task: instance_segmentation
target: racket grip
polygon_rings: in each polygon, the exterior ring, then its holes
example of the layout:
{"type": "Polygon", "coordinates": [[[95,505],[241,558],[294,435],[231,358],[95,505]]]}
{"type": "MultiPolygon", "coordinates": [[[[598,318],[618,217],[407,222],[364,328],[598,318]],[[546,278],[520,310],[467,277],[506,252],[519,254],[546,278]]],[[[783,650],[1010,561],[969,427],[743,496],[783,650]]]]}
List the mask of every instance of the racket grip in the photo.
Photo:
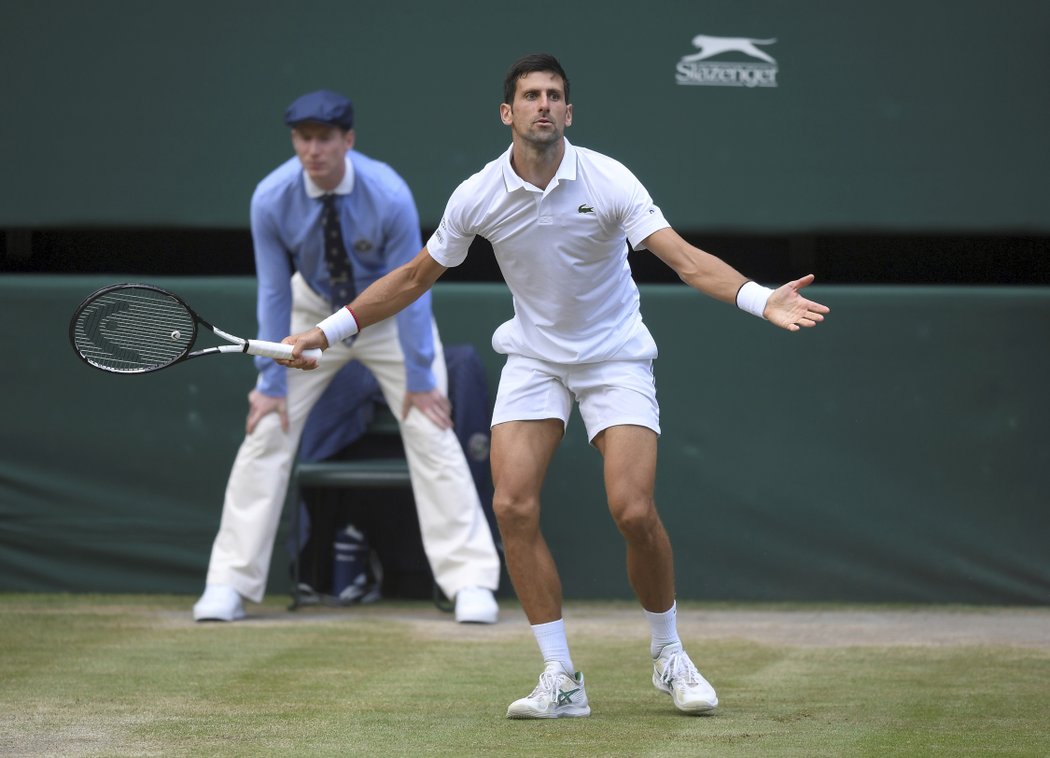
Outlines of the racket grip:
{"type": "MultiPolygon", "coordinates": [[[[292,359],[292,345],[261,340],[254,340],[248,339],[245,351],[249,354],[276,359],[288,360],[292,359]]],[[[319,349],[308,349],[302,352],[303,357],[314,360],[320,363],[323,352],[319,349]]]]}

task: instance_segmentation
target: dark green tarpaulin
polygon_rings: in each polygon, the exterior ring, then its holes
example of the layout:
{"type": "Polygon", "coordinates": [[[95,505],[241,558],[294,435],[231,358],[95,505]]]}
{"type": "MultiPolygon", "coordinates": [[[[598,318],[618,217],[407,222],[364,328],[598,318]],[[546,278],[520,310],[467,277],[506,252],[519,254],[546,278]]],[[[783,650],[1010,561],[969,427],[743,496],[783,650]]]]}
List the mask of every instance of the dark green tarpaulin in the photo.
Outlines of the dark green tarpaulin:
{"type": "MultiPolygon", "coordinates": [[[[679,286],[649,286],[642,289],[643,313],[662,350],[655,371],[663,414],[657,500],[675,546],[680,598],[693,599],[818,600],[1027,603],[1050,602],[1050,435],[1050,351],[1050,290],[1043,288],[813,288],[813,295],[833,307],[832,317],[819,329],[791,335],[679,286]]],[[[201,588],[229,467],[243,432],[246,397],[255,377],[250,360],[238,355],[201,359],[147,377],[106,376],[80,363],[66,343],[67,319],[81,297],[118,277],[0,277],[0,300],[9,345],[3,378],[4,418],[0,434],[0,591],[197,592],[201,588]]],[[[621,541],[605,509],[598,458],[575,415],[544,490],[544,526],[571,598],[629,597],[621,541]]],[[[510,299],[502,285],[438,285],[434,301],[445,342],[476,344],[495,388],[501,361],[487,345],[492,329],[510,314],[510,299]]],[[[155,279],[183,296],[207,318],[228,331],[250,335],[254,332],[254,281],[247,278],[155,279]]],[[[287,592],[287,557],[279,537],[269,591],[287,592]]]]}

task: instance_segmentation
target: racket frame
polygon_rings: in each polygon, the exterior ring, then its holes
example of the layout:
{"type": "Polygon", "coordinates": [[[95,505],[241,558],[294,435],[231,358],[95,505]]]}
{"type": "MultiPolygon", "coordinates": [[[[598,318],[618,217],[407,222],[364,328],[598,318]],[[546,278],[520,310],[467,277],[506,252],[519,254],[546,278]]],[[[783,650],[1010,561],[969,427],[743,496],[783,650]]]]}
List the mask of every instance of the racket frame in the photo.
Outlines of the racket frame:
{"type": "MultiPolygon", "coordinates": [[[[155,372],[188,360],[210,354],[220,354],[241,353],[277,359],[291,359],[291,345],[238,337],[215,326],[202,317],[179,295],[156,285],[136,282],[125,282],[105,286],[96,290],[84,298],[74,310],[69,326],[68,334],[71,345],[79,358],[93,368],[111,373],[122,374],[142,374],[155,372]],[[106,293],[127,288],[134,288],[150,290],[170,298],[184,308],[192,323],[193,332],[183,352],[172,360],[157,365],[123,370],[101,365],[90,360],[77,345],[76,326],[85,307],[106,293]],[[232,343],[192,350],[199,334],[199,326],[205,327],[218,337],[232,343]]],[[[305,356],[320,361],[321,350],[309,350],[304,352],[305,356]]]]}

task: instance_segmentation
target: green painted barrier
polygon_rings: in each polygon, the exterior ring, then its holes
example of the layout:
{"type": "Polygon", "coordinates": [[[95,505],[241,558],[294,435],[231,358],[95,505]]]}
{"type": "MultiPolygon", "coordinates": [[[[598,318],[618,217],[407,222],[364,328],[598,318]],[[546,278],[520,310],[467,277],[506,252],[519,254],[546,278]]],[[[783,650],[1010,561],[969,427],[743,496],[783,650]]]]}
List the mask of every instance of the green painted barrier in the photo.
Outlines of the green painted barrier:
{"type": "MultiPolygon", "coordinates": [[[[675,547],[679,594],[684,599],[905,601],[1044,604],[1050,599],[1050,500],[1050,405],[1047,401],[1050,288],[813,288],[814,296],[832,307],[832,317],[818,329],[790,335],[678,285],[642,287],[643,313],[662,350],[655,371],[664,416],[656,498],[675,547]]],[[[92,370],[76,359],[65,338],[70,313],[85,294],[120,277],[2,276],[0,298],[12,348],[2,380],[6,419],[0,433],[0,591],[198,592],[202,584],[230,464],[241,436],[254,369],[241,355],[201,359],[149,376],[116,377],[92,370]]],[[[570,598],[629,598],[621,540],[605,508],[599,455],[587,444],[580,418],[574,415],[545,487],[543,523],[570,598]]],[[[477,345],[494,391],[502,361],[488,346],[491,331],[512,312],[503,285],[438,284],[434,302],[445,342],[477,345]]],[[[210,321],[236,334],[254,332],[254,281],[247,278],[167,278],[154,282],[181,294],[210,321]]],[[[288,591],[288,562],[281,529],[269,592],[288,591]]]]}

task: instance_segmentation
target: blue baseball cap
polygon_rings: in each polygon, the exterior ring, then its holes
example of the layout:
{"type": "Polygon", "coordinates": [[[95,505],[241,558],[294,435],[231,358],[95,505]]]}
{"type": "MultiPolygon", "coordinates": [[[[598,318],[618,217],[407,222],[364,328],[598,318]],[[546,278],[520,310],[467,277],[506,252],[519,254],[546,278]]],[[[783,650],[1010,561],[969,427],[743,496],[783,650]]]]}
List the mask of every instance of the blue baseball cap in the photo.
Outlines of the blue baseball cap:
{"type": "Polygon", "coordinates": [[[335,126],[345,130],[350,130],[353,126],[353,106],[350,100],[336,92],[328,90],[319,90],[303,95],[298,98],[287,108],[284,119],[286,124],[293,127],[299,123],[307,121],[313,121],[335,126]]]}

